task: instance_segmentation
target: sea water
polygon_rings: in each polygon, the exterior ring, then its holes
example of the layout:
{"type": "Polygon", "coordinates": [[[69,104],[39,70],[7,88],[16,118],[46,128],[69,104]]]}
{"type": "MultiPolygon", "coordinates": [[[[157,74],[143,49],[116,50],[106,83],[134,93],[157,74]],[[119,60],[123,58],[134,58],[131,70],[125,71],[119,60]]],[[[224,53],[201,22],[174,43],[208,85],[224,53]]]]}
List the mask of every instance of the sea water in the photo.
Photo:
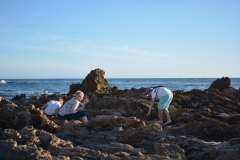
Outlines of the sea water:
{"type": "MultiPolygon", "coordinates": [[[[69,87],[71,84],[82,83],[83,79],[5,79],[0,81],[0,96],[7,99],[12,99],[15,95],[26,94],[27,97],[34,96],[39,96],[43,94],[50,94],[57,93],[66,94],[70,91],[69,87]]],[[[111,87],[116,86],[121,90],[134,88],[138,89],[142,87],[146,88],[145,87],[161,85],[166,87],[172,90],[172,91],[177,90],[182,90],[189,91],[193,89],[198,89],[203,90],[209,88],[212,83],[219,78],[106,78],[106,79],[111,87]]],[[[231,78],[231,86],[239,90],[240,84],[240,78],[231,78]]]]}

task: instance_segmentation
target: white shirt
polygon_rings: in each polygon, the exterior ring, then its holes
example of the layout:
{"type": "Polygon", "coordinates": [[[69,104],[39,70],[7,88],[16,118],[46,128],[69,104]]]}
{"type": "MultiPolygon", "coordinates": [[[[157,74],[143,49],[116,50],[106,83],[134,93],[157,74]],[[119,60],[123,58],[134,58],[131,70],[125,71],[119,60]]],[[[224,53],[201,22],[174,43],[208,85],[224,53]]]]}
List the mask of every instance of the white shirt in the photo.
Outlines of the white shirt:
{"type": "Polygon", "coordinates": [[[168,89],[164,87],[159,87],[152,90],[152,99],[160,99],[160,98],[165,96],[169,94],[172,94],[172,92],[168,89]]]}
{"type": "Polygon", "coordinates": [[[61,106],[61,105],[59,101],[52,100],[48,102],[47,105],[46,109],[44,110],[45,114],[50,115],[54,115],[55,113],[55,111],[58,107],[60,110],[61,106]]]}
{"type": "Polygon", "coordinates": [[[63,116],[69,114],[75,113],[78,106],[79,106],[80,102],[74,97],[72,98],[65,103],[60,109],[58,113],[59,115],[63,116]]]}

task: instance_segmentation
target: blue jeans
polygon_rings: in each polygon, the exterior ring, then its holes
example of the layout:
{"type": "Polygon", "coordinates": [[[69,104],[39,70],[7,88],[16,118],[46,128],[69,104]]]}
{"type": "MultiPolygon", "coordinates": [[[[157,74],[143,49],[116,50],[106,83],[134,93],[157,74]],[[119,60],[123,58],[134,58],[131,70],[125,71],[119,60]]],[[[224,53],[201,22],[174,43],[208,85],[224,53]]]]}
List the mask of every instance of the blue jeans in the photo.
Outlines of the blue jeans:
{"type": "Polygon", "coordinates": [[[86,116],[85,112],[84,111],[78,111],[78,112],[70,114],[65,114],[67,115],[62,116],[58,114],[58,118],[62,120],[67,120],[78,119],[83,117],[86,116]]]}

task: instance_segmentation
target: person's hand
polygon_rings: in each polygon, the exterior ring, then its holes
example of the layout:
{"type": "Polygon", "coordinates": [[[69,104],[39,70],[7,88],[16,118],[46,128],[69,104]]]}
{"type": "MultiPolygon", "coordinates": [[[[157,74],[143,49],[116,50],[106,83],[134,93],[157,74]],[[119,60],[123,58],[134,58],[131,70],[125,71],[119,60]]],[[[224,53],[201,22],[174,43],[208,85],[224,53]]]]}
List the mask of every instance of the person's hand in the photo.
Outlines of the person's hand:
{"type": "Polygon", "coordinates": [[[83,101],[84,104],[88,103],[89,101],[86,97],[83,101]]]}
{"type": "Polygon", "coordinates": [[[82,107],[78,107],[76,110],[76,111],[80,111],[84,109],[82,107]]]}
{"type": "Polygon", "coordinates": [[[47,106],[47,104],[45,104],[40,108],[44,110],[47,106]]]}
{"type": "Polygon", "coordinates": [[[150,116],[151,112],[152,111],[148,111],[147,116],[150,116]]]}

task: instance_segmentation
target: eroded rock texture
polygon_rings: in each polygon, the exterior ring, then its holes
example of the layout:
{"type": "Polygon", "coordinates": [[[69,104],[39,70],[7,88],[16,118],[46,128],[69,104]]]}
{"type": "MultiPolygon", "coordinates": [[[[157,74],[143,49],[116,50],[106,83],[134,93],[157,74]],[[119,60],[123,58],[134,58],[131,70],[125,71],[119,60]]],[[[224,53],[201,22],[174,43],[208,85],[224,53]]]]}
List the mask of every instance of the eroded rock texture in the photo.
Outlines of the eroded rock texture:
{"type": "Polygon", "coordinates": [[[86,105],[86,113],[90,117],[91,129],[87,129],[83,123],[79,120],[59,120],[53,117],[47,117],[39,107],[56,96],[62,96],[65,101],[71,97],[67,95],[43,95],[40,97],[32,97],[28,99],[24,96],[15,97],[11,101],[0,98],[0,113],[1,117],[0,122],[0,159],[13,159],[17,157],[20,159],[114,159],[125,160],[134,159],[138,160],[167,159],[189,159],[200,160],[231,159],[235,160],[240,159],[240,111],[239,90],[231,87],[229,81],[225,83],[226,79],[220,79],[219,84],[224,84],[224,87],[213,84],[206,90],[200,90],[194,89],[188,92],[180,91],[173,91],[174,97],[169,109],[173,123],[167,126],[154,122],[157,118],[157,101],[150,117],[147,117],[147,112],[149,107],[150,99],[144,95],[145,88],[126,90],[119,90],[115,87],[111,88],[104,80],[104,77],[96,78],[96,74],[105,75],[101,70],[95,70],[90,73],[83,82],[81,86],[85,89],[85,95],[89,98],[90,102],[86,105]],[[99,79],[103,80],[99,83],[99,79]]]}

